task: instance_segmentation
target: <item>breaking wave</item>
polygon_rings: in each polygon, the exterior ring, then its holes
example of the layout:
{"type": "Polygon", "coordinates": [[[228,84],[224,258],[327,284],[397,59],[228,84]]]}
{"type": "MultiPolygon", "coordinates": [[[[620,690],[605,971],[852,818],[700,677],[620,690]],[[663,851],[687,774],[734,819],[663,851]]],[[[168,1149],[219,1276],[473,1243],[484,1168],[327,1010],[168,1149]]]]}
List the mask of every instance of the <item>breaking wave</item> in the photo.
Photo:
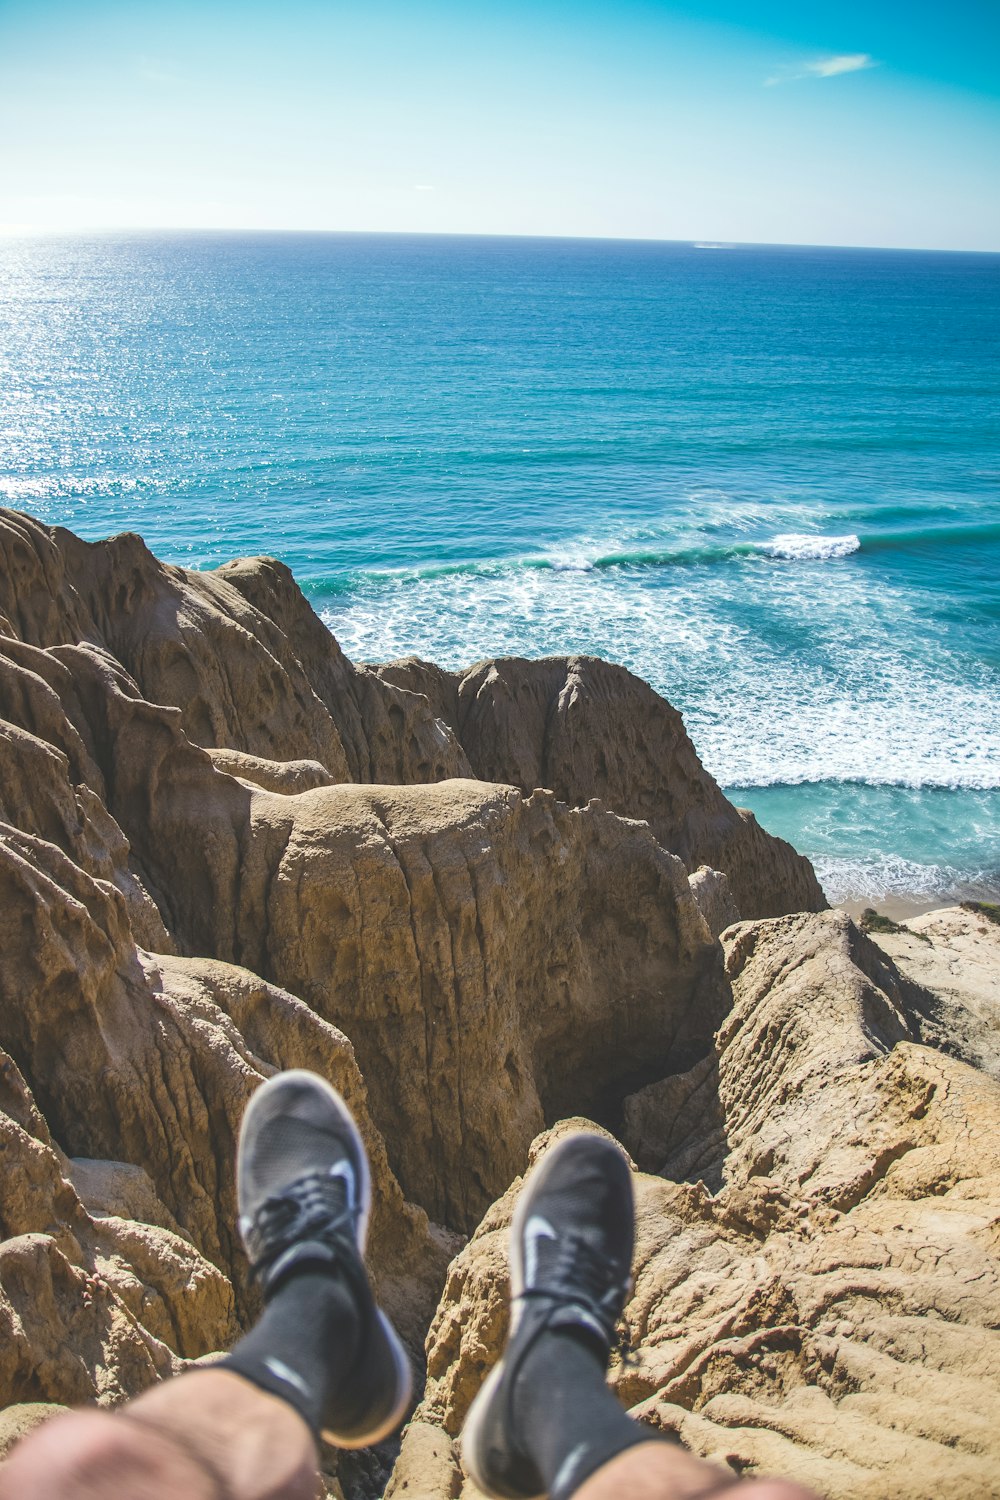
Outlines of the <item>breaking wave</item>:
{"type": "Polygon", "coordinates": [[[785,533],[774,537],[758,546],[769,557],[791,560],[822,560],[845,557],[860,550],[861,544],[859,537],[853,534],[843,536],[827,537],[795,533],[785,533]]]}

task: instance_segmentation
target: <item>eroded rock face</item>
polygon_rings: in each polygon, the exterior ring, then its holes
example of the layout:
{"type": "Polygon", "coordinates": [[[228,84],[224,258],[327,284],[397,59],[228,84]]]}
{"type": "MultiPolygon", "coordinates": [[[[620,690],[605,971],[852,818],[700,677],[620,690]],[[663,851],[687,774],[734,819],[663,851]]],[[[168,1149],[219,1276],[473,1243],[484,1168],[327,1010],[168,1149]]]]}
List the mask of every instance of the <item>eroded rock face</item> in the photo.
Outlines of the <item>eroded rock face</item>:
{"type": "Polygon", "coordinates": [[[372,1106],[404,1189],[440,1221],[468,1228],[518,1168],[533,1134],[577,1097],[604,1113],[641,1080],[703,1054],[728,1001],[721,966],[680,864],[657,845],[647,829],[590,809],[569,811],[544,792],[527,801],[515,790],[462,781],[413,788],[327,787],[283,798],[234,782],[193,761],[172,779],[180,794],[151,808],[133,847],[153,891],[166,891],[172,932],[185,951],[210,951],[279,983],[356,1040],[372,1106]]]}
{"type": "Polygon", "coordinates": [[[185,1237],[158,1226],[88,1213],[69,1180],[68,1164],[53,1141],[20,1071],[7,1054],[1,1054],[2,1098],[0,1141],[4,1169],[0,1177],[0,1347],[0,1389],[26,1400],[67,1404],[92,1399],[119,1400],[182,1368],[185,1361],[227,1344],[237,1329],[230,1281],[185,1237]]]}
{"type": "Polygon", "coordinates": [[[434,713],[454,730],[478,777],[519,786],[526,791],[545,786],[570,805],[584,805],[594,797],[616,812],[647,821],[660,844],[680,857],[691,873],[704,864],[726,873],[737,910],[744,918],[774,916],[792,911],[821,909],[827,904],[809,863],[785,842],[764,832],[750,813],[732,806],[699,761],[677,710],[624,668],[585,655],[532,661],[510,658],[479,663],[462,673],[449,673],[417,659],[396,661],[377,668],[382,680],[426,695],[434,713]]]}
{"type": "MultiPolygon", "coordinates": [[[[615,817],[596,805],[570,811],[545,792],[527,800],[515,789],[465,781],[392,788],[340,783],[286,796],[221,772],[209,754],[189,742],[176,711],[137,698],[133,682],[91,647],[63,648],[105,771],[108,802],[121,847],[166,919],[171,943],[189,955],[208,954],[237,963],[292,992],[356,1041],[372,1105],[405,1191],[445,1224],[468,1228],[521,1165],[532,1136],[578,1100],[607,1115],[636,1084],[704,1054],[728,1001],[717,953],[678,860],[661,849],[645,826],[615,817]]],[[[128,913],[86,885],[98,934],[117,922],[126,948],[128,913]]],[[[82,880],[71,829],[51,828],[67,855],[53,875],[61,891],[82,880]]],[[[50,755],[52,783],[73,806],[67,767],[34,738],[24,737],[24,753],[50,755]]]]}
{"type": "MultiPolygon", "coordinates": [[[[735,1004],[719,1033],[715,1114],[706,1102],[712,1083],[701,1080],[709,1156],[723,1131],[723,1187],[714,1197],[702,1184],[637,1174],[636,1288],[625,1314],[639,1363],[615,1366],[611,1376],[625,1405],[654,1427],[678,1433],[695,1452],[741,1471],[793,1476],[828,1497],[960,1497],[991,1494],[1000,1468],[997,1219],[1000,1212],[1000,1086],[982,1071],[913,1040],[924,1020],[906,979],[842,914],[830,913],[740,926],[726,940],[735,1004]]],[[[428,1388],[404,1445],[392,1495],[406,1494],[471,1497],[479,1493],[463,1475],[454,1439],[477,1387],[502,1344],[506,1317],[505,1237],[516,1195],[515,1182],[455,1261],[428,1343],[428,1388]]]]}
{"type": "Polygon", "coordinates": [[[978,907],[974,904],[927,913],[898,926],[897,931],[875,933],[874,940],[919,993],[922,1034],[935,1045],[1000,1079],[1000,1010],[996,1003],[997,977],[1000,966],[1000,928],[995,909],[978,907]]]}
{"type": "Polygon", "coordinates": [[[424,1207],[453,1229],[467,1227],[522,1166],[532,1136],[582,1098],[591,1112],[614,1116],[624,1093],[704,1055],[729,1001],[719,953],[677,861],[641,823],[469,778],[466,754],[422,697],[346,662],[281,565],[263,559],[200,575],[162,566],[134,536],[92,546],[8,512],[0,517],[0,973],[0,1038],[19,1083],[0,1106],[16,1141],[32,1212],[15,1197],[4,1211],[0,1280],[15,1352],[0,1375],[0,1401],[117,1400],[227,1341],[255,1310],[235,1229],[233,1158],[238,1121],[251,1091],[276,1067],[309,1066],[335,1082],[355,1109],[372,1158],[376,1200],[370,1250],[385,1303],[416,1347],[427,1326],[455,1237],[430,1225],[424,1207]]]}
{"type": "Polygon", "coordinates": [[[238,1305],[247,1306],[245,1269],[235,1233],[234,1161],[236,1129],[250,1093],[275,1067],[304,1066],[323,1073],[347,1096],[359,1119],[373,1159],[376,1199],[373,1246],[384,1246],[381,1269],[408,1282],[423,1256],[432,1272],[435,1253],[423,1215],[406,1207],[367,1111],[365,1092],[349,1041],[299,1000],[242,969],[208,960],[146,953],[134,945],[125,900],[114,885],[91,877],[52,844],[0,828],[0,1029],[39,1110],[34,1129],[54,1136],[71,1156],[144,1167],[159,1199],[200,1252],[235,1281],[238,1305]]]}
{"type": "Polygon", "coordinates": [[[35,646],[7,637],[0,644],[4,721],[0,728],[0,1036],[3,1046],[0,1128],[5,1164],[0,1221],[0,1314],[5,1324],[0,1399],[35,1401],[119,1400],[230,1341],[254,1308],[236,1235],[233,1166],[236,1132],[249,1093],[277,1066],[309,1066],[335,1081],[352,1103],[370,1147],[376,1195],[372,1248],[384,1296],[413,1342],[421,1337],[448,1249],[419,1210],[406,1205],[367,1109],[366,1094],[349,1041],[300,1000],[244,970],[195,955],[180,958],[110,803],[121,803],[136,822],[162,799],[172,752],[183,774],[186,754],[198,774],[238,793],[248,788],[215,770],[207,753],[186,741],[177,710],[146,704],[128,674],[97,644],[35,646]]]}
{"type": "Polygon", "coordinates": [[[836,912],[730,925],[735,916],[823,904],[808,865],[735,811],[701,769],[675,712],[626,673],[586,659],[486,664],[458,677],[417,662],[372,671],[348,663],[280,564],[260,558],[200,575],[162,566],[134,536],[91,545],[7,511],[0,514],[0,1048],[0,1403],[29,1403],[26,1424],[54,1403],[118,1401],[229,1342],[256,1310],[235,1228],[233,1157],[239,1119],[252,1090],[277,1067],[309,1067],[332,1080],[353,1106],[372,1159],[375,1205],[369,1249],[383,1301],[413,1347],[420,1345],[460,1231],[487,1217],[455,1260],[429,1340],[429,1388],[392,1483],[409,1497],[469,1494],[452,1439],[504,1331],[504,1231],[533,1136],[581,1110],[622,1132],[640,1170],[636,1293],[627,1312],[640,1362],[613,1372],[623,1398],[647,1419],[733,1466],[792,1472],[831,1496],[987,1494],[995,1472],[998,1181],[995,975],[999,931],[976,914],[938,914],[874,944],[836,912]]]}
{"type": "Polygon", "coordinates": [[[146,701],[177,707],[187,739],[205,748],[237,751],[269,761],[318,761],[332,780],[431,781],[469,772],[464,753],[421,698],[383,683],[372,673],[353,667],[310,608],[285,567],[274,559],[252,559],[200,574],[158,562],[138,536],[126,534],[91,545],[60,528],[47,528],[26,516],[0,509],[0,612],[18,641],[40,648],[82,645],[100,648],[128,675],[146,701]]]}
{"type": "Polygon", "coordinates": [[[707,866],[700,866],[689,878],[689,885],[696,902],[713,936],[717,938],[727,928],[741,919],[727,879],[724,873],[707,866]]]}

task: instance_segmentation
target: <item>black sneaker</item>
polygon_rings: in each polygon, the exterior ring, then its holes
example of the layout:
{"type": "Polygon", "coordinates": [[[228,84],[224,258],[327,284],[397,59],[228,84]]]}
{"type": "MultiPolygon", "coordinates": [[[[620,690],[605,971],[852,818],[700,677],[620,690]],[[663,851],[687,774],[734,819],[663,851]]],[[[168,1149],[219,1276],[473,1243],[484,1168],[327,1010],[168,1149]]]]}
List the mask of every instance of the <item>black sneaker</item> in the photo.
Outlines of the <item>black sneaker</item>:
{"type": "MultiPolygon", "coordinates": [[[[267,1302],[294,1271],[306,1265],[336,1267],[355,1293],[362,1326],[360,1353],[335,1410],[325,1415],[321,1436],[341,1448],[359,1448],[379,1442],[399,1425],[410,1402],[412,1379],[408,1358],[390,1322],[374,1300],[363,1261],[371,1199],[370,1173],[364,1145],[344,1100],[324,1079],[304,1070],[290,1070],[271,1077],[252,1097],[242,1120],[237,1161],[240,1229],[255,1277],[267,1302]]],[[[269,1363],[272,1375],[294,1386],[295,1374],[278,1360],[269,1363]]]]}
{"type": "Polygon", "coordinates": [[[630,1273],[634,1239],[634,1202],[630,1168],[622,1150],[604,1136],[581,1132],[564,1137],[546,1153],[527,1176],[513,1218],[510,1242],[511,1316],[506,1351],[476,1397],[466,1419],[461,1440],[464,1465],[481,1491],[500,1500],[533,1500],[544,1493],[544,1481],[531,1459],[518,1445],[513,1414],[514,1385],[527,1352],[546,1330],[571,1327],[591,1340],[605,1363],[616,1340],[616,1326],[632,1284],[630,1273]]]}

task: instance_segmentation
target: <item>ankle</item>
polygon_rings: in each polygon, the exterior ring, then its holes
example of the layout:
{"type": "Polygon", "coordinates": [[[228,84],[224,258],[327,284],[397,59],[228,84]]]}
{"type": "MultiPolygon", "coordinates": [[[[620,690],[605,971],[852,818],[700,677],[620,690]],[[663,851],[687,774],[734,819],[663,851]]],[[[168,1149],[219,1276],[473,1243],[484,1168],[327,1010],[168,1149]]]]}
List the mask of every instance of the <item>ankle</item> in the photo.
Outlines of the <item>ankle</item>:
{"type": "Polygon", "coordinates": [[[559,1411],[565,1402],[576,1400],[581,1391],[608,1394],[605,1376],[606,1353],[598,1349],[596,1339],[581,1330],[566,1327],[541,1331],[523,1357],[512,1384],[510,1398],[514,1432],[518,1447],[535,1460],[539,1448],[546,1448],[551,1440],[552,1414],[559,1411]]]}
{"type": "Polygon", "coordinates": [[[302,1416],[318,1439],[326,1410],[349,1383],[361,1352],[365,1320],[354,1289],[344,1276],[331,1272],[304,1267],[285,1280],[269,1300],[258,1324],[237,1344],[220,1367],[242,1376],[263,1390],[282,1399],[302,1416]]]}

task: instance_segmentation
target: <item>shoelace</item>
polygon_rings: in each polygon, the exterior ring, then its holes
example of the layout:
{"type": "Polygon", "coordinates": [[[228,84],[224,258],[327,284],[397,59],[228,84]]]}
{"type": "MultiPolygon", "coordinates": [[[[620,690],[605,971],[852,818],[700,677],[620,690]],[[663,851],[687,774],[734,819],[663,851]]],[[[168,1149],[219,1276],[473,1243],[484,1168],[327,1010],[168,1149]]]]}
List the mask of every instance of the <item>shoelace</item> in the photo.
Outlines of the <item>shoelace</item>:
{"type": "MultiPolygon", "coordinates": [[[[563,1236],[552,1272],[546,1272],[545,1285],[526,1289],[518,1295],[523,1299],[544,1298],[556,1304],[580,1306],[590,1314],[604,1331],[611,1348],[622,1348],[622,1336],[617,1333],[621,1305],[629,1289],[631,1279],[609,1281],[611,1266],[608,1257],[594,1247],[583,1234],[571,1231],[563,1236]]],[[[628,1332],[624,1336],[624,1359],[628,1358],[628,1332]]]]}
{"type": "Polygon", "coordinates": [[[265,1276],[270,1265],[293,1244],[312,1239],[335,1247],[338,1240],[345,1240],[354,1248],[357,1211],[348,1204],[346,1186],[342,1178],[331,1178],[326,1172],[318,1171],[298,1178],[282,1192],[267,1199],[259,1206],[247,1235],[247,1241],[254,1278],[265,1276]]]}

